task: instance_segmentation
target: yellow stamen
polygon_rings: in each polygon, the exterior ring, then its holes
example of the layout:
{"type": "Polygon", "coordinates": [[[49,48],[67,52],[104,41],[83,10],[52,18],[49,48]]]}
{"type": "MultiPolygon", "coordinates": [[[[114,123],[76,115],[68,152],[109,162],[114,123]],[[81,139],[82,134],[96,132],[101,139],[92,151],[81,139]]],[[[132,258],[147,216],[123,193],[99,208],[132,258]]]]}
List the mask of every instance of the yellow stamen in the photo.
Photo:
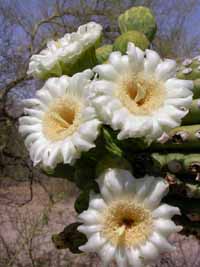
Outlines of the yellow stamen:
{"type": "Polygon", "coordinates": [[[148,210],[142,205],[138,203],[134,200],[132,196],[129,196],[125,198],[113,201],[104,212],[102,222],[103,226],[102,235],[111,242],[114,246],[121,245],[128,247],[136,246],[145,242],[150,234],[152,233],[153,229],[153,221],[150,210],[148,210]]]}
{"type": "Polygon", "coordinates": [[[118,89],[115,94],[120,100],[125,107],[132,113],[136,115],[148,115],[159,108],[163,104],[165,97],[165,91],[164,84],[158,81],[153,78],[143,74],[142,72],[138,74],[129,74],[122,76],[118,82],[118,89]]]}
{"type": "Polygon", "coordinates": [[[67,136],[72,135],[79,125],[80,125],[81,121],[81,115],[80,111],[82,106],[82,104],[72,97],[70,98],[66,96],[59,98],[50,106],[48,110],[45,114],[43,118],[43,132],[46,138],[52,141],[62,140],[66,138],[67,136]]]}

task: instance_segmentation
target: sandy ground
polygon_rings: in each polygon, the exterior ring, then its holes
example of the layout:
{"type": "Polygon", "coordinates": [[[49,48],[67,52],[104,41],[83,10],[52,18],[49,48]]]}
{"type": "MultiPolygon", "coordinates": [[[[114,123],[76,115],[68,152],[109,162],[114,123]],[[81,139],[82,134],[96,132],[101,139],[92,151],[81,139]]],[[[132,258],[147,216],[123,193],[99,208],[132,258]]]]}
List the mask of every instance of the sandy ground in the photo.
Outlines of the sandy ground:
{"type": "MultiPolygon", "coordinates": [[[[73,208],[73,204],[77,194],[72,186],[67,182],[57,180],[49,183],[45,188],[38,184],[33,184],[33,197],[31,201],[25,204],[23,203],[29,200],[30,195],[29,184],[25,183],[18,185],[2,185],[0,191],[0,267],[6,267],[10,266],[15,267],[71,267],[75,266],[80,267],[100,267],[101,265],[97,255],[93,254],[88,255],[84,254],[75,255],[66,250],[57,250],[51,242],[51,234],[60,232],[68,224],[76,220],[76,214],[73,208]],[[54,203],[51,203],[48,192],[50,192],[54,203]]],[[[170,254],[164,254],[158,262],[151,266],[164,267],[200,267],[200,242],[192,236],[187,237],[182,235],[175,235],[170,238],[177,248],[176,251],[170,254]]]]}

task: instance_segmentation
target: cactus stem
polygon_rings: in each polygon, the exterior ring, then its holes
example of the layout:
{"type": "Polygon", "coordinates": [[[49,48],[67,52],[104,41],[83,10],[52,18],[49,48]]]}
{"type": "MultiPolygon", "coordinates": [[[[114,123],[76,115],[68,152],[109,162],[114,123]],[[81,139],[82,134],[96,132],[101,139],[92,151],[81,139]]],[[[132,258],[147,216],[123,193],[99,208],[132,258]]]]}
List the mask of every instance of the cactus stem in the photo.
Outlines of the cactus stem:
{"type": "Polygon", "coordinates": [[[182,126],[175,128],[168,133],[168,137],[163,139],[163,138],[158,139],[158,141],[151,144],[150,149],[152,151],[157,151],[170,150],[177,151],[182,150],[190,151],[188,150],[195,151],[200,149],[200,125],[198,124],[196,125],[192,125],[182,126]]]}
{"type": "Polygon", "coordinates": [[[193,100],[193,101],[188,114],[184,117],[182,121],[182,125],[186,125],[199,124],[200,122],[200,99],[197,99],[193,100]]]}
{"type": "Polygon", "coordinates": [[[190,173],[193,177],[195,176],[195,181],[200,181],[200,154],[196,153],[196,154],[173,153],[164,154],[158,153],[152,153],[151,156],[152,157],[154,161],[158,163],[160,169],[164,169],[170,171],[170,172],[175,174],[182,173],[190,173]]]}

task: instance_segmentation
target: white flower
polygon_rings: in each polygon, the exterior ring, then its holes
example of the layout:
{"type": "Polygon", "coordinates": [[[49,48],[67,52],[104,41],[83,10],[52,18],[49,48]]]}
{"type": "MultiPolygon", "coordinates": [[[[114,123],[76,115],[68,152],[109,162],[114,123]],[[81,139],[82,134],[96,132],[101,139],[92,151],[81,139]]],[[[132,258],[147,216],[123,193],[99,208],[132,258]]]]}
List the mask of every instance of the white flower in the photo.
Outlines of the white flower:
{"type": "Polygon", "coordinates": [[[69,63],[69,68],[79,58],[81,54],[85,52],[89,47],[94,46],[96,42],[100,37],[102,30],[102,26],[94,22],[89,22],[88,24],[82,25],[78,28],[77,32],[69,33],[65,34],[64,37],[56,41],[49,41],[47,44],[47,48],[41,51],[40,54],[34,55],[31,57],[29,67],[27,74],[32,75],[37,78],[45,78],[54,75],[60,76],[63,72],[64,75],[66,73],[64,71],[69,63]]]}
{"type": "Polygon", "coordinates": [[[176,65],[175,61],[169,59],[161,60],[160,56],[153,50],[147,50],[144,52],[140,49],[135,47],[133,43],[128,43],[127,55],[123,55],[119,52],[114,52],[110,54],[108,64],[97,65],[94,70],[99,76],[99,80],[94,81],[91,85],[93,89],[90,97],[104,123],[109,124],[115,130],[119,130],[118,139],[123,139],[137,137],[145,137],[151,141],[160,137],[165,132],[172,128],[179,126],[183,117],[188,113],[188,109],[192,101],[192,95],[193,81],[182,80],[175,78],[176,69],[176,65]]]}
{"type": "Polygon", "coordinates": [[[38,98],[29,99],[25,101],[26,108],[23,110],[28,116],[21,117],[19,121],[20,122],[19,131],[22,135],[26,137],[25,142],[26,147],[30,150],[30,155],[34,165],[41,163],[45,166],[54,167],[57,163],[62,162],[70,164],[73,164],[78,157],[79,159],[81,151],[87,151],[95,146],[94,141],[97,138],[100,121],[97,119],[95,109],[88,104],[86,93],[88,90],[88,85],[93,74],[91,70],[85,70],[84,72],[78,73],[71,77],[66,76],[62,76],[59,78],[50,78],[45,84],[43,88],[36,93],[38,98]]]}
{"type": "Polygon", "coordinates": [[[180,231],[183,228],[180,226],[176,226],[171,219],[172,215],[181,214],[178,208],[165,204],[159,205],[162,198],[168,191],[168,184],[161,178],[156,178],[149,176],[139,179],[135,179],[128,171],[117,169],[109,169],[101,175],[97,181],[99,185],[101,194],[90,195],[89,209],[79,214],[79,219],[83,224],[77,229],[86,235],[88,239],[87,243],[79,248],[83,252],[97,252],[102,260],[105,267],[111,262],[115,261],[119,267],[125,267],[129,266],[138,267],[145,266],[158,258],[161,252],[171,252],[175,248],[167,241],[167,237],[172,233],[180,231]]]}

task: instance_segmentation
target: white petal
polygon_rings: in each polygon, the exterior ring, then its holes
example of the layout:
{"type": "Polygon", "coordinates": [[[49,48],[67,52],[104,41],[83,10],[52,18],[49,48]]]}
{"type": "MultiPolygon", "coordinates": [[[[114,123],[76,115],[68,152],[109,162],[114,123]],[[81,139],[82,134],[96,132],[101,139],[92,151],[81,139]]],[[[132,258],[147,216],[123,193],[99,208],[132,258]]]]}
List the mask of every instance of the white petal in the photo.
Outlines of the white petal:
{"type": "Polygon", "coordinates": [[[154,72],[157,66],[161,61],[160,57],[158,53],[152,50],[147,50],[149,49],[145,50],[146,56],[145,60],[144,61],[144,69],[146,73],[150,73],[150,74],[154,72]]]}
{"type": "Polygon", "coordinates": [[[130,115],[125,118],[124,119],[124,124],[122,129],[118,135],[118,139],[121,140],[128,138],[139,137],[147,135],[150,130],[152,127],[152,121],[150,118],[148,121],[147,117],[143,116],[136,116],[130,115]]]}
{"type": "Polygon", "coordinates": [[[144,267],[144,265],[141,259],[141,255],[139,250],[134,248],[127,248],[126,251],[127,256],[129,265],[135,267],[144,267]]]}
{"type": "Polygon", "coordinates": [[[87,237],[89,237],[93,234],[97,232],[100,232],[102,228],[102,225],[98,224],[100,225],[82,225],[78,226],[77,230],[80,232],[84,233],[87,237]]]}
{"type": "Polygon", "coordinates": [[[97,180],[96,180],[99,186],[99,188],[104,200],[107,202],[109,202],[113,197],[112,193],[105,184],[104,182],[105,178],[105,172],[103,173],[99,176],[97,180]]]}
{"type": "Polygon", "coordinates": [[[106,241],[100,234],[101,233],[97,233],[93,234],[89,239],[88,242],[84,245],[79,247],[80,250],[86,252],[97,252],[103,245],[106,241]]]}
{"type": "Polygon", "coordinates": [[[170,218],[175,215],[179,215],[181,214],[179,209],[178,207],[174,207],[166,204],[163,204],[161,205],[156,209],[152,212],[153,217],[156,218],[162,217],[163,218],[170,218]]]}
{"type": "Polygon", "coordinates": [[[51,97],[55,98],[60,97],[64,95],[66,91],[66,88],[68,84],[66,84],[66,87],[62,86],[61,87],[60,80],[59,78],[51,78],[49,79],[48,79],[43,88],[47,90],[48,90],[49,94],[50,92],[51,97]]]}
{"type": "Polygon", "coordinates": [[[36,93],[36,94],[45,105],[48,105],[53,99],[53,98],[49,92],[47,91],[49,90],[42,89],[40,91],[39,89],[36,93]]]}
{"type": "Polygon", "coordinates": [[[77,150],[82,151],[87,151],[96,146],[94,145],[96,144],[91,143],[84,139],[85,138],[80,135],[80,133],[79,135],[76,131],[71,138],[72,141],[74,145],[77,149],[77,150]]]}
{"type": "Polygon", "coordinates": [[[62,158],[61,153],[61,144],[59,143],[55,143],[53,144],[48,148],[47,149],[47,155],[44,151],[44,165],[52,167],[55,167],[57,163],[61,161],[62,158]]]}
{"type": "Polygon", "coordinates": [[[96,118],[97,116],[96,112],[94,108],[94,107],[89,106],[87,107],[83,110],[82,117],[84,122],[85,121],[89,121],[96,118]]]}
{"type": "Polygon", "coordinates": [[[117,79],[118,78],[118,74],[117,72],[111,64],[104,64],[100,65],[97,65],[93,70],[99,74],[101,80],[102,79],[109,80],[109,81],[113,81],[117,79]]]}
{"type": "Polygon", "coordinates": [[[25,108],[24,109],[24,113],[31,116],[36,117],[40,119],[43,117],[44,113],[43,111],[35,109],[25,108]]]}
{"type": "Polygon", "coordinates": [[[88,69],[83,72],[79,73],[77,73],[74,75],[72,77],[69,81],[69,86],[67,90],[68,91],[69,89],[69,92],[80,97],[84,96],[85,93],[87,93],[87,86],[88,86],[90,82],[90,78],[92,77],[93,73],[92,71],[88,69]]]}
{"type": "Polygon", "coordinates": [[[112,120],[112,128],[115,130],[119,129],[123,126],[124,120],[124,118],[128,118],[126,117],[130,115],[129,114],[126,108],[121,108],[117,110],[113,113],[112,120]]]}
{"type": "Polygon", "coordinates": [[[188,89],[183,87],[181,88],[180,86],[179,88],[175,88],[166,90],[167,97],[170,98],[184,98],[192,95],[192,94],[191,90],[188,89]]]}
{"type": "Polygon", "coordinates": [[[111,100],[111,97],[110,96],[102,95],[97,97],[92,101],[94,102],[92,102],[96,109],[98,114],[99,114],[100,119],[101,119],[106,123],[108,123],[109,122],[111,117],[112,117],[112,111],[106,108],[105,108],[111,100]]]}
{"type": "Polygon", "coordinates": [[[143,178],[135,179],[135,188],[136,196],[138,200],[143,200],[149,192],[151,188],[154,181],[154,177],[150,176],[146,176],[143,178]]]}
{"type": "Polygon", "coordinates": [[[107,206],[101,195],[100,195],[94,194],[96,195],[90,195],[89,207],[93,209],[98,210],[100,211],[105,209],[107,206]]]}
{"type": "Polygon", "coordinates": [[[64,141],[60,149],[61,149],[61,153],[63,158],[63,162],[66,164],[70,164],[74,161],[72,160],[79,158],[80,154],[79,153],[75,148],[73,144],[70,140],[65,140],[67,141],[64,141]]]}
{"type": "Polygon", "coordinates": [[[117,194],[123,191],[123,181],[122,183],[123,176],[123,172],[124,171],[120,170],[111,169],[107,171],[104,180],[104,184],[108,189],[109,190],[115,194],[117,194]],[[121,178],[120,176],[121,174],[121,178]]]}
{"type": "Polygon", "coordinates": [[[174,60],[166,59],[164,61],[158,64],[155,71],[155,75],[157,79],[165,81],[170,78],[174,76],[175,76],[176,72],[176,62],[174,60]]]}
{"type": "Polygon", "coordinates": [[[86,224],[92,225],[90,224],[95,224],[95,225],[100,223],[101,221],[101,214],[97,211],[93,209],[89,209],[85,211],[84,211],[80,214],[79,214],[78,218],[86,224]]]}
{"type": "Polygon", "coordinates": [[[31,146],[30,151],[30,156],[33,162],[34,166],[35,166],[40,162],[42,161],[43,152],[44,152],[46,144],[42,138],[41,138],[34,142],[35,143],[31,146]]]}
{"type": "Polygon", "coordinates": [[[121,58],[122,58],[121,52],[117,51],[116,52],[112,52],[109,57],[109,62],[112,66],[113,64],[113,66],[117,72],[122,72],[124,71],[122,62],[121,58]]]}
{"type": "Polygon", "coordinates": [[[41,132],[42,128],[41,124],[36,124],[32,125],[21,125],[19,126],[19,130],[20,134],[22,134],[23,136],[27,136],[25,135],[30,134],[36,132],[41,132]]]}
{"type": "Polygon", "coordinates": [[[24,116],[20,118],[19,117],[19,121],[20,125],[24,124],[27,125],[25,124],[29,125],[32,125],[37,124],[42,122],[41,119],[34,117],[28,116],[24,116]]]}
{"type": "Polygon", "coordinates": [[[152,243],[156,245],[160,252],[171,252],[175,249],[161,234],[154,232],[150,237],[149,239],[152,243]]]}
{"type": "Polygon", "coordinates": [[[78,130],[79,133],[82,137],[83,135],[83,138],[89,142],[93,142],[96,138],[98,135],[99,131],[100,121],[96,119],[93,119],[93,120],[85,122],[86,123],[81,124],[81,125],[78,130]]]}
{"type": "Polygon", "coordinates": [[[151,192],[149,192],[148,196],[145,198],[144,203],[148,208],[152,209],[158,206],[158,205],[163,197],[168,193],[169,187],[168,183],[163,179],[154,179],[155,183],[153,184],[153,188],[151,192]]]}
{"type": "Polygon", "coordinates": [[[35,107],[36,107],[40,108],[41,104],[40,100],[36,98],[32,98],[30,99],[24,99],[23,102],[24,106],[28,108],[35,107]]]}
{"type": "Polygon", "coordinates": [[[168,104],[173,105],[177,107],[189,107],[191,105],[193,96],[191,94],[190,96],[183,98],[170,98],[165,100],[165,104],[168,104]]]}
{"type": "Polygon", "coordinates": [[[35,132],[30,134],[26,137],[25,142],[25,146],[28,148],[38,139],[43,136],[42,135],[40,132],[35,132]]]}
{"type": "MultiPolygon", "coordinates": [[[[182,119],[186,114],[187,116],[188,110],[181,110],[172,105],[166,105],[168,104],[164,105],[163,110],[162,108],[163,112],[167,112],[165,113],[167,114],[176,121],[179,122],[180,122],[181,118],[182,119]]],[[[158,117],[159,115],[159,111],[157,115],[158,117]]],[[[156,114],[155,112],[155,116],[156,118],[156,114]]]]}
{"type": "Polygon", "coordinates": [[[111,196],[118,195],[116,194],[120,194],[123,192],[128,192],[133,188],[134,184],[134,178],[129,171],[120,169],[109,169],[103,173],[99,178],[97,181],[100,187],[100,189],[101,191],[103,187],[105,191],[110,193],[111,196]]]}
{"type": "MultiPolygon", "coordinates": [[[[113,95],[113,94],[116,89],[116,84],[114,82],[103,80],[97,80],[92,83],[93,87],[93,92],[94,90],[96,94],[99,95],[105,94],[106,95],[113,95]]],[[[92,91],[91,94],[93,93],[92,91]]]]}
{"type": "Polygon", "coordinates": [[[115,248],[112,244],[108,243],[105,243],[107,244],[104,244],[100,250],[99,249],[98,253],[102,261],[104,266],[108,266],[109,262],[110,263],[114,257],[115,252],[116,250],[116,246],[115,248]]]}
{"type": "Polygon", "coordinates": [[[172,79],[168,79],[165,83],[165,87],[168,89],[183,88],[188,88],[186,89],[192,90],[194,85],[193,86],[193,81],[187,80],[183,80],[175,78],[170,78],[172,79]]]}
{"type": "Polygon", "coordinates": [[[154,224],[156,231],[158,231],[162,234],[167,237],[169,234],[181,231],[182,230],[182,226],[178,226],[172,221],[168,219],[159,218],[159,219],[154,220],[154,224]]]}
{"type": "Polygon", "coordinates": [[[137,72],[141,71],[142,67],[143,69],[144,56],[144,52],[140,49],[134,45],[135,44],[129,42],[128,45],[127,52],[130,66],[132,71],[137,72]]]}
{"type": "Polygon", "coordinates": [[[165,129],[168,130],[172,128],[176,128],[175,127],[179,126],[179,122],[178,122],[172,118],[166,113],[164,112],[166,111],[160,110],[160,113],[159,110],[155,113],[160,115],[159,116],[157,119],[161,126],[164,127],[164,131],[165,129]]]}
{"type": "Polygon", "coordinates": [[[155,245],[151,242],[147,241],[145,244],[140,247],[141,256],[144,257],[145,261],[148,260],[153,261],[157,259],[159,255],[159,251],[155,245]]]}
{"type": "Polygon", "coordinates": [[[122,247],[118,247],[115,254],[115,259],[118,267],[128,267],[127,257],[125,251],[126,250],[122,247]]]}

